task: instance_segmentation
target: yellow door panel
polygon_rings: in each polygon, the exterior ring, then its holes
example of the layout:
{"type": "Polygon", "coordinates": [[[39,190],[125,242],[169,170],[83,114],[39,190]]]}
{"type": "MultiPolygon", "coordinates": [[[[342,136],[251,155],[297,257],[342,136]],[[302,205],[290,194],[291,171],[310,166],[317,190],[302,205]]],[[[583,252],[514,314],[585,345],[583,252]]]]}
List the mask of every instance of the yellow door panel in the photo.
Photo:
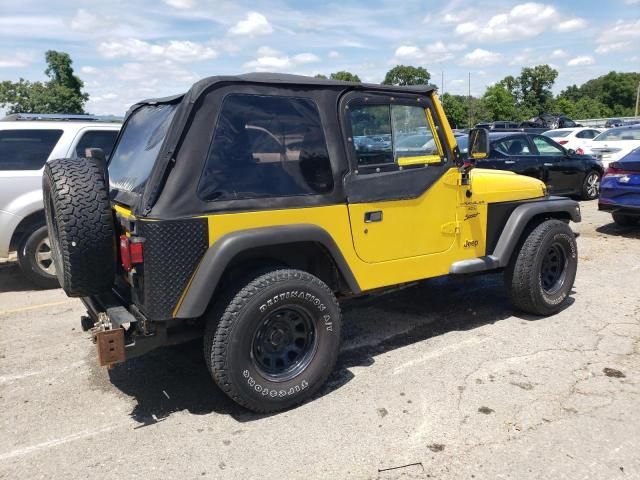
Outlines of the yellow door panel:
{"type": "Polygon", "coordinates": [[[450,234],[446,225],[456,220],[456,209],[451,207],[458,203],[457,170],[452,168],[423,194],[417,199],[386,201],[367,203],[349,204],[349,213],[353,235],[353,243],[358,256],[367,263],[374,263],[433,254],[446,251],[453,245],[455,237],[450,234]],[[381,212],[381,221],[367,222],[367,214],[372,212],[381,212]]]}

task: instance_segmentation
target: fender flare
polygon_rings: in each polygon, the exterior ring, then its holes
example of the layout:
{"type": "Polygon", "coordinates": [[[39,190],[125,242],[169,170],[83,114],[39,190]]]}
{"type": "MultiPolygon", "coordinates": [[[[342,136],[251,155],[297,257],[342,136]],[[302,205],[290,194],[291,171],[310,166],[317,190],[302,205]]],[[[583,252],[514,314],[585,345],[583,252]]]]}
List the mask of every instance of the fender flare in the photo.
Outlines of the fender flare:
{"type": "Polygon", "coordinates": [[[454,262],[450,267],[450,274],[463,274],[472,273],[500,268],[507,266],[515,248],[523,232],[532,218],[541,214],[552,214],[557,213],[568,214],[572,221],[577,223],[581,221],[580,207],[578,202],[567,198],[557,197],[551,197],[538,201],[526,202],[516,207],[509,217],[504,227],[493,252],[485,256],[454,262]]]}
{"type": "Polygon", "coordinates": [[[189,284],[185,295],[176,312],[176,318],[195,318],[200,316],[204,313],[221,278],[227,267],[236,255],[246,250],[260,247],[301,242],[310,242],[319,243],[327,249],[352,292],[356,294],[362,292],[356,279],[342,253],[329,233],[317,225],[307,224],[289,225],[257,228],[244,230],[227,234],[216,241],[207,251],[200,262],[189,284]]]}

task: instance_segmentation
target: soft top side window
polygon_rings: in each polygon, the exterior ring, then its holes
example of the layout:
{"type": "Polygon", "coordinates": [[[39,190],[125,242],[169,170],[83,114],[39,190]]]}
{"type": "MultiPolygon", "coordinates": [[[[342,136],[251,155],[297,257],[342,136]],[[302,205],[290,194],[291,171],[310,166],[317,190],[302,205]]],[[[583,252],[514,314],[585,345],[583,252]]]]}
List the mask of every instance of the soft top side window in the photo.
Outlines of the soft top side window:
{"type": "Polygon", "coordinates": [[[333,190],[333,176],[323,130],[317,106],[310,98],[243,94],[231,94],[224,99],[201,177],[198,184],[198,196],[205,201],[248,199],[320,194],[326,194],[333,190]]]}

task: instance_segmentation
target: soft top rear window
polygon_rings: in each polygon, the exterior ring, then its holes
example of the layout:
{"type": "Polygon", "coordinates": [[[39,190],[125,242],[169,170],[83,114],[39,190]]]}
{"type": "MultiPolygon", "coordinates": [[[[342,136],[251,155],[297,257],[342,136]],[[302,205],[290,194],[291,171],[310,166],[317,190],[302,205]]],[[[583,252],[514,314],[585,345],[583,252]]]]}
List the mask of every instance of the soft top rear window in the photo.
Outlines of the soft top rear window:
{"type": "Polygon", "coordinates": [[[109,175],[111,188],[138,193],[142,192],[155,162],[174,114],[177,105],[160,104],[143,106],[134,112],[127,121],[109,163],[109,175]]]}

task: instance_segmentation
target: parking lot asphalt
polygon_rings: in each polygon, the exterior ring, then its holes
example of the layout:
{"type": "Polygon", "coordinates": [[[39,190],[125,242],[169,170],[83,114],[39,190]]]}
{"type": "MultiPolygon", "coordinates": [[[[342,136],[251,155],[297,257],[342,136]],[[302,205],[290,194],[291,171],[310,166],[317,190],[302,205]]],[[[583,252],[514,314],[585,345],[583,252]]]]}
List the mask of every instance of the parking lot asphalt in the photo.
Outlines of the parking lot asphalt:
{"type": "Polygon", "coordinates": [[[344,302],[344,341],[338,364],[326,387],[312,400],[292,410],[274,415],[257,415],[240,408],[219,391],[208,375],[198,342],[158,350],[109,370],[97,367],[95,349],[80,327],[81,303],[56,290],[35,290],[22,278],[14,262],[0,263],[0,478],[110,478],[251,478],[276,479],[343,478],[368,479],[411,478],[474,479],[527,478],[640,478],[640,229],[618,227],[592,202],[582,202],[584,222],[578,225],[579,271],[569,307],[553,317],[537,318],[518,313],[510,307],[500,274],[431,280],[391,293],[344,302]]]}

